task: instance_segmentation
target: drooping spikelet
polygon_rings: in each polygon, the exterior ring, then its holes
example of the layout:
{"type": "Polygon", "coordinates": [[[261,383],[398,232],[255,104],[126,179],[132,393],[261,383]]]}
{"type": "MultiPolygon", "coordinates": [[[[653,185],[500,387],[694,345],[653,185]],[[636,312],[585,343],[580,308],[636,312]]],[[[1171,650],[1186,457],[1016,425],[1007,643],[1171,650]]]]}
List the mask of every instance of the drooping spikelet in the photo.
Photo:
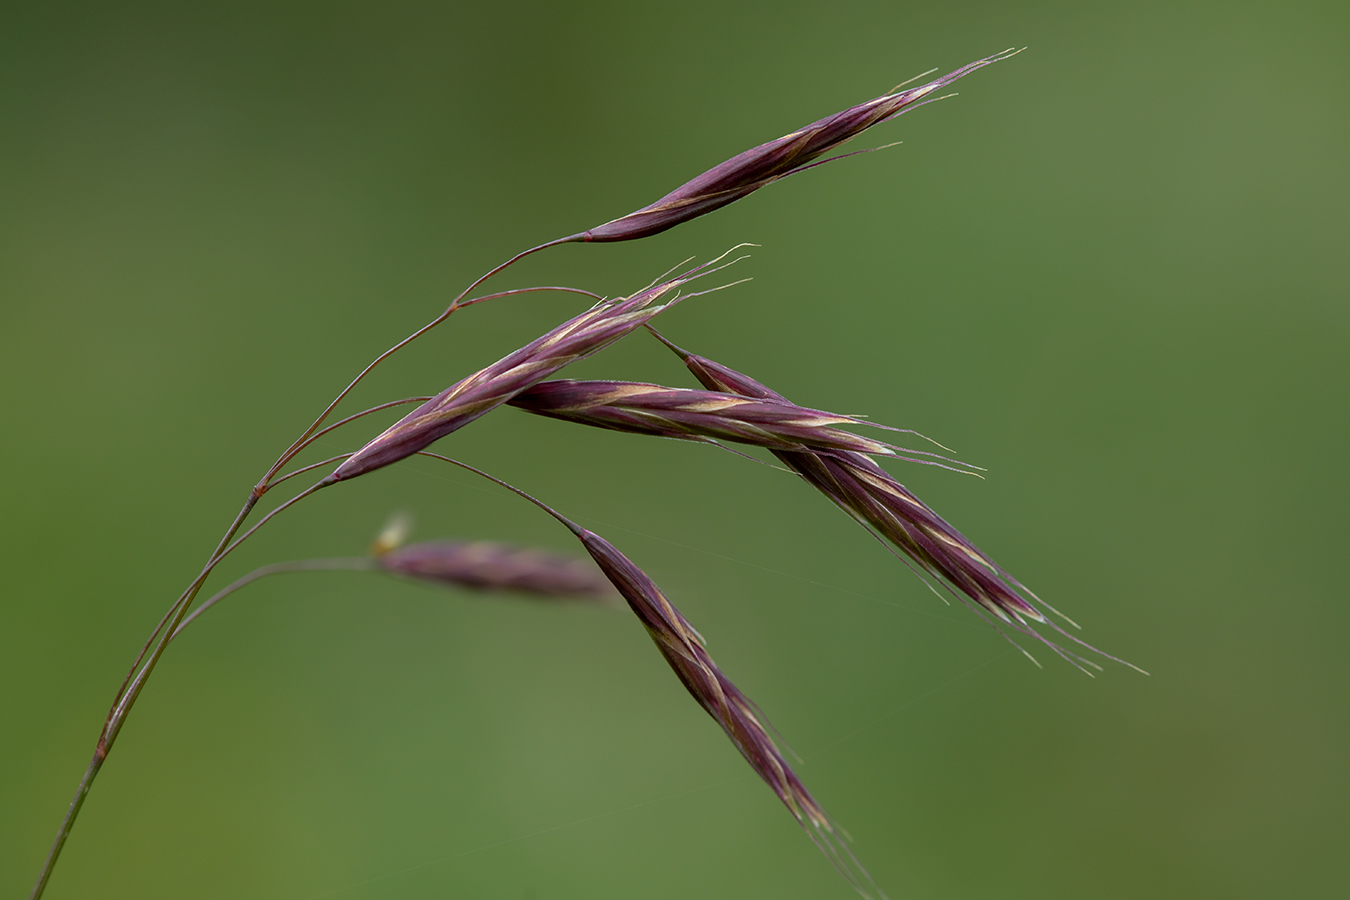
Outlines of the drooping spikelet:
{"type": "Polygon", "coordinates": [[[725,206],[775,181],[809,166],[817,159],[867,129],[923,104],[919,101],[969,73],[1014,54],[1012,50],[975,61],[927,84],[882,96],[811,123],[794,132],[741,153],[689,181],[656,202],[583,233],[580,238],[586,241],[620,241],[650,236],[725,206]]]}
{"type": "MultiPolygon", "coordinates": [[[[861,524],[897,548],[922,569],[979,610],[991,614],[996,620],[1040,641],[1074,665],[1100,668],[1095,663],[1057,644],[1037,632],[1030,623],[1044,624],[1084,648],[1136,669],[1133,665],[1089,646],[1051,622],[1035,604],[1074,623],[1042,601],[864,453],[847,450],[773,450],[777,458],[861,524]]],[[[708,389],[757,399],[787,401],[783,396],[754,379],[711,360],[686,352],[652,331],[680,357],[697,380],[708,389]]]]}
{"type": "Polygon", "coordinates": [[[846,879],[863,897],[886,897],[847,846],[838,828],[798,779],[771,736],[755,705],[730,682],[707,653],[703,638],[664,595],[650,577],[605,539],[558,516],[573,532],[643,624],[656,646],[694,699],[714,718],[748,763],[767,784],[846,879]]]}
{"type": "Polygon", "coordinates": [[[329,483],[350,479],[413,455],[438,439],[466,425],[569,364],[590,355],[614,343],[682,299],[678,288],[713,271],[717,258],[627,297],[600,303],[493,364],[461,380],[408,414],[345,461],[325,481],[329,483]],[[657,305],[658,299],[673,294],[664,304],[657,305]]]}

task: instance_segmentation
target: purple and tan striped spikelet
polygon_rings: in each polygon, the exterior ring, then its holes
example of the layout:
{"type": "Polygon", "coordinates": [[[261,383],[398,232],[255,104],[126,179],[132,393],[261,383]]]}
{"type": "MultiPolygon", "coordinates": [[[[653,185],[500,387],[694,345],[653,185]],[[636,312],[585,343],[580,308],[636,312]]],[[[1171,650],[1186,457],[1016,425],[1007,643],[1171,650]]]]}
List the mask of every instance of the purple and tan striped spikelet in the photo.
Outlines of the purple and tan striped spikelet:
{"type": "Polygon", "coordinates": [[[442,437],[474,421],[570,363],[586,357],[614,343],[682,299],[678,288],[715,270],[720,257],[624,298],[602,302],[493,364],[461,380],[409,413],[346,460],[325,480],[329,483],[350,479],[411,456],[442,437]],[[657,305],[657,300],[673,294],[665,303],[657,305]]]}
{"type": "Polygon", "coordinates": [[[664,595],[654,581],[603,537],[559,517],[574,533],[647,630],[654,643],[694,699],[716,721],[749,764],[767,784],[846,879],[863,897],[886,897],[844,842],[842,833],[798,779],[771,736],[755,705],[719,670],[705,649],[703,638],[664,595]]]}
{"type": "Polygon", "coordinates": [[[973,71],[1011,56],[1015,51],[1009,50],[971,63],[922,86],[894,92],[824,118],[784,136],[741,153],[689,181],[656,202],[583,233],[581,239],[589,242],[622,241],[653,235],[731,203],[775,181],[806,168],[827,153],[871,127],[919,106],[923,99],[973,71]]]}
{"type": "Polygon", "coordinates": [[[783,451],[838,450],[874,454],[915,462],[939,464],[933,461],[957,462],[933,453],[912,450],[844,431],[834,425],[859,425],[886,428],[859,418],[799,407],[784,400],[729,396],[726,392],[692,390],[635,382],[557,380],[538,383],[509,401],[509,405],[544,416],[617,431],[697,441],[730,441],[783,451]]]}
{"type": "MultiPolygon", "coordinates": [[[[883,538],[975,610],[1042,643],[1063,658],[1086,672],[1084,666],[1101,669],[1095,662],[1057,644],[1035,630],[1031,622],[1046,626],[1083,648],[1133,668],[1137,667],[1088,645],[1050,620],[1036,605],[1077,625],[1040,599],[865,454],[849,450],[773,450],[778,459],[870,531],[883,538]]],[[[787,402],[786,398],[754,379],[711,360],[685,351],[652,332],[683,360],[694,377],[709,390],[759,399],[787,402]]]]}
{"type": "Polygon", "coordinates": [[[412,544],[387,551],[376,557],[379,566],[389,572],[430,582],[488,592],[519,592],[539,597],[607,601],[614,597],[614,591],[608,579],[588,560],[562,556],[537,549],[493,542],[429,541],[412,544]]]}

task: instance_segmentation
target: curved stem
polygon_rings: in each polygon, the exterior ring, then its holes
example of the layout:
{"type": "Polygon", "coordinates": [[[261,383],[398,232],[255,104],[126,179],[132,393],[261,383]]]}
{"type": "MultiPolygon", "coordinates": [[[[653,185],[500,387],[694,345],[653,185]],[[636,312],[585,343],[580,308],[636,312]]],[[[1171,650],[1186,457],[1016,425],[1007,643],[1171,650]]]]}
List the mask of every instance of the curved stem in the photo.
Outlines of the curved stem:
{"type": "MultiPolygon", "coordinates": [[[[100,737],[107,732],[114,712],[143,661],[165,626],[187,594],[194,589],[190,586],[175,601],[161,619],[146,641],[116,694],[100,737]]],[[[216,559],[241,526],[262,495],[256,492],[252,492],[216,547],[208,561],[208,566],[213,566],[216,559]]],[[[35,888],[33,900],[40,896],[40,891],[35,888]]]]}
{"type": "Polygon", "coordinates": [[[176,627],[168,639],[173,640],[193,621],[214,605],[239,589],[261,578],[274,574],[305,571],[328,570],[372,570],[378,567],[376,561],[368,557],[310,559],[276,563],[261,567],[238,579],[202,603],[176,627]]]}
{"type": "Polygon", "coordinates": [[[258,499],[253,493],[219,543],[216,551],[198,576],[175,602],[152,634],[145,647],[154,646],[148,657],[144,648],[133,668],[134,675],[128,677],[117,697],[101,732],[94,754],[71,802],[30,896],[30,900],[40,900],[59,856],[92,784],[118,735],[126,717],[192,602],[209,574],[220,561],[264,524],[283,510],[327,485],[321,482],[312,486],[271,511],[240,538],[231,541],[258,499]]]}
{"type": "Polygon", "coordinates": [[[135,702],[171,638],[206,579],[215,566],[275,516],[306,497],[328,485],[323,482],[319,482],[272,510],[247,531],[228,545],[210,561],[177,604],[175,613],[151,654],[114,709],[107,729],[101,741],[106,751],[115,739],[131,707],[135,702]]]}
{"type": "Polygon", "coordinates": [[[418,451],[417,454],[440,460],[474,473],[514,493],[540,508],[565,526],[575,534],[579,534],[583,529],[578,525],[528,493],[486,472],[466,463],[430,451],[418,451]]]}

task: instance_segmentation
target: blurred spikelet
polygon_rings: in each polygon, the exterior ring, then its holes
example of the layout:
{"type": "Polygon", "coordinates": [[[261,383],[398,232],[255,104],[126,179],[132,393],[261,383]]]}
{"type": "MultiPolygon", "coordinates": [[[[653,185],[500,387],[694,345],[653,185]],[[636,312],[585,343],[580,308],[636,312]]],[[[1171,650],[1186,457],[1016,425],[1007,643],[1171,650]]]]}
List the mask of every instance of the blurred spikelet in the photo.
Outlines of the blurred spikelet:
{"type": "Polygon", "coordinates": [[[547,598],[569,598],[606,601],[615,596],[610,583],[590,561],[551,553],[539,549],[485,541],[427,541],[413,544],[385,552],[377,558],[378,564],[388,572],[436,583],[489,592],[519,592],[547,598]]]}

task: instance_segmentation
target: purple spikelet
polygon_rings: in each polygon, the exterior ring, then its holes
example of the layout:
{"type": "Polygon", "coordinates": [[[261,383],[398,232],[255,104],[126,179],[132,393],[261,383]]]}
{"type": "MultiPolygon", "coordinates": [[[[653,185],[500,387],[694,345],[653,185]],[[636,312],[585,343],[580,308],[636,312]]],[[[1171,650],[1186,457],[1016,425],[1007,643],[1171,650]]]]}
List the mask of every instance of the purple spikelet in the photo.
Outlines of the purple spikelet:
{"type": "Polygon", "coordinates": [[[773,182],[808,167],[825,154],[868,129],[923,104],[923,99],[967,74],[1018,52],[1009,50],[976,61],[921,86],[891,93],[826,117],[782,137],[747,150],[701,174],[650,205],[582,233],[582,239],[591,242],[631,240],[655,234],[729,204],[773,182]]]}
{"type": "MultiPolygon", "coordinates": [[[[979,612],[990,614],[996,621],[1041,642],[1080,669],[1100,668],[1096,663],[1053,642],[1035,630],[1032,623],[1046,626],[1083,648],[1133,668],[1131,664],[1087,645],[1049,620],[1043,609],[1076,624],[1041,600],[864,453],[843,450],[815,451],[773,451],[777,458],[861,524],[904,553],[923,571],[934,577],[979,612]]],[[[690,372],[708,389],[759,399],[787,401],[782,395],[763,384],[715,361],[689,353],[652,332],[683,360],[690,372]]]]}

